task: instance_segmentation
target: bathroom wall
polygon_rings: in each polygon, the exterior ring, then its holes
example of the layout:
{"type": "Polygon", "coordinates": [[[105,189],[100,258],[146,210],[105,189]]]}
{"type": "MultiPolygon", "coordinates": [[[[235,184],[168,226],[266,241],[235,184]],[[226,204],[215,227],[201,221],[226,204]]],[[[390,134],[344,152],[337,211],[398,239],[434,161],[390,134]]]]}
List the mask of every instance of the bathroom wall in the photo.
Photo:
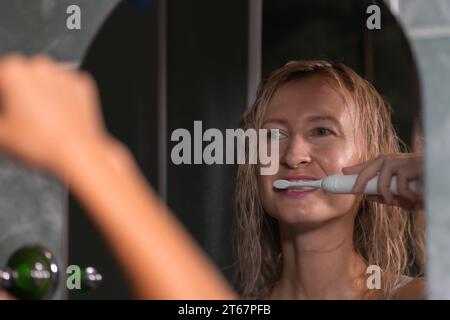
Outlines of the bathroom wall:
{"type": "Polygon", "coordinates": [[[449,88],[450,80],[450,0],[398,0],[396,1],[388,1],[402,23],[410,40],[419,69],[424,105],[423,119],[425,138],[426,199],[427,229],[427,267],[428,291],[430,299],[450,299],[450,218],[449,201],[450,179],[450,149],[448,148],[450,135],[450,92],[449,88]]]}
{"type": "MultiPolygon", "coordinates": [[[[88,46],[101,23],[118,1],[112,0],[0,0],[0,55],[17,52],[27,55],[42,53],[48,54],[60,61],[68,61],[77,64],[81,61],[88,46]],[[66,20],[68,16],[66,12],[67,7],[72,4],[79,5],[81,9],[81,30],[68,30],[66,26],[66,20]]],[[[63,272],[67,261],[68,232],[67,219],[67,190],[61,183],[49,176],[28,168],[13,161],[8,157],[1,155],[0,160],[0,267],[4,266],[9,256],[23,244],[39,244],[45,246],[53,252],[63,272]]],[[[66,298],[65,282],[62,278],[55,298],[66,298]]]]}

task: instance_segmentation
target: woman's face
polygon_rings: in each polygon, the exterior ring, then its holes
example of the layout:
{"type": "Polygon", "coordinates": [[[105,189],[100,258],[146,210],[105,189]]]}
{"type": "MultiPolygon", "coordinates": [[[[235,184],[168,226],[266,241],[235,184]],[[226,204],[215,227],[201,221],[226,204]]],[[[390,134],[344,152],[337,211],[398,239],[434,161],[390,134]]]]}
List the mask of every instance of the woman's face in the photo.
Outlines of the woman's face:
{"type": "Polygon", "coordinates": [[[320,179],[333,174],[342,174],[341,168],[359,163],[360,151],[355,140],[355,108],[354,104],[346,105],[342,97],[321,76],[312,76],[307,78],[292,81],[285,84],[277,90],[269,104],[263,120],[262,128],[269,129],[279,129],[279,136],[273,138],[279,139],[279,171],[274,175],[259,175],[259,187],[263,206],[267,213],[279,220],[289,223],[321,222],[347,214],[355,207],[356,195],[341,195],[326,193],[320,189],[315,189],[308,191],[297,190],[279,191],[273,188],[273,182],[278,179],[295,180],[313,180],[320,179]]]}

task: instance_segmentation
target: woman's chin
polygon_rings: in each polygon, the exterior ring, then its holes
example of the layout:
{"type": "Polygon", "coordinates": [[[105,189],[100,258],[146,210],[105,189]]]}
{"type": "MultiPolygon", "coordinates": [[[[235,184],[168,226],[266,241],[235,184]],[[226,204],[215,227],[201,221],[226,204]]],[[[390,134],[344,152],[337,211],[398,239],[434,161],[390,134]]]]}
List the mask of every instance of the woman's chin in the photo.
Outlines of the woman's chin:
{"type": "Polygon", "coordinates": [[[329,220],[335,217],[329,214],[325,214],[322,212],[309,211],[301,210],[295,210],[293,211],[283,211],[283,213],[277,214],[274,216],[278,221],[286,224],[290,224],[295,225],[305,223],[303,224],[308,224],[312,223],[317,224],[324,223],[329,220]]]}
{"type": "Polygon", "coordinates": [[[339,217],[341,214],[329,208],[318,207],[317,205],[307,206],[297,207],[299,206],[290,206],[282,205],[271,212],[275,213],[270,215],[280,222],[287,224],[297,225],[300,224],[313,224],[317,225],[339,217]]]}

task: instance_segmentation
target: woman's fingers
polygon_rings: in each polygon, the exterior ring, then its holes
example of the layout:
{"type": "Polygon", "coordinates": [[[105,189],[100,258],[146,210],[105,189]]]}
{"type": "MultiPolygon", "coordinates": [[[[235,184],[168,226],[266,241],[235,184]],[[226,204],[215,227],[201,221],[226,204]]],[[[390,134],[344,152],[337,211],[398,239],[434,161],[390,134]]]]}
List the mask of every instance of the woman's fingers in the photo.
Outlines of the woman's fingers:
{"type": "Polygon", "coordinates": [[[383,158],[383,160],[381,164],[381,168],[379,168],[380,173],[378,179],[378,190],[379,192],[382,196],[387,204],[391,204],[393,200],[393,194],[391,190],[390,190],[392,175],[393,177],[394,172],[393,168],[395,164],[393,160],[389,162],[390,161],[384,161],[387,159],[383,158]]]}
{"type": "Polygon", "coordinates": [[[392,155],[382,155],[372,160],[351,167],[343,168],[342,172],[345,174],[359,174],[353,189],[353,193],[362,193],[369,180],[370,180],[378,175],[378,195],[365,196],[367,200],[398,206],[408,209],[423,209],[423,201],[421,193],[410,189],[410,182],[414,180],[421,179],[422,175],[422,156],[414,154],[394,154],[392,155]],[[397,186],[396,195],[391,189],[392,177],[397,177],[397,186]]]}
{"type": "Polygon", "coordinates": [[[393,174],[397,176],[397,191],[399,195],[409,200],[414,203],[422,203],[422,195],[420,191],[411,189],[410,186],[411,181],[416,180],[418,181],[421,180],[423,174],[422,161],[422,156],[416,155],[410,155],[410,157],[406,159],[401,159],[397,160],[396,167],[393,174]]]}
{"type": "Polygon", "coordinates": [[[69,70],[66,65],[54,62],[51,58],[44,56],[38,56],[27,59],[17,55],[0,58],[0,95],[1,99],[0,124],[0,148],[7,150],[19,158],[42,169],[53,170],[63,162],[63,157],[72,156],[73,149],[70,145],[74,143],[84,144],[93,141],[102,142],[108,135],[103,124],[96,85],[92,77],[84,73],[69,70]]]}
{"type": "Polygon", "coordinates": [[[365,163],[365,167],[359,174],[356,181],[352,191],[354,193],[361,193],[364,189],[368,181],[372,178],[376,176],[383,162],[383,158],[380,157],[365,163]]]}
{"type": "Polygon", "coordinates": [[[366,167],[367,163],[368,162],[364,162],[364,163],[357,164],[352,166],[342,168],[342,170],[343,174],[348,175],[357,174],[363,170],[366,167]]]}
{"type": "Polygon", "coordinates": [[[11,82],[18,77],[25,63],[24,59],[21,55],[13,54],[1,59],[0,60],[0,141],[5,140],[8,132],[8,128],[7,128],[3,121],[9,105],[7,98],[6,90],[10,90],[11,82]]]}
{"type": "MultiPolygon", "coordinates": [[[[8,88],[11,82],[11,79],[15,79],[18,75],[25,62],[22,56],[14,54],[0,60],[0,89],[8,88]]],[[[1,89],[0,94],[2,98],[3,103],[5,96],[1,89]]],[[[5,107],[4,103],[1,108],[5,107]]]]}
{"type": "Polygon", "coordinates": [[[400,171],[397,175],[397,190],[399,194],[400,195],[408,199],[413,202],[415,202],[418,198],[418,194],[417,194],[410,189],[409,184],[410,183],[409,178],[407,174],[400,171]]]}

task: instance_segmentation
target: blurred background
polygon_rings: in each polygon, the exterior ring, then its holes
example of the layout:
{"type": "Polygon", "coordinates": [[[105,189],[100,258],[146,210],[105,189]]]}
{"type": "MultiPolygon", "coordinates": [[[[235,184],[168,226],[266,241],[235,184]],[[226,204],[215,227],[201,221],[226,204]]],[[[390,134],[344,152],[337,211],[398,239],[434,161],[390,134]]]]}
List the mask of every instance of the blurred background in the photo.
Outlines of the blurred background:
{"type": "MultiPolygon", "coordinates": [[[[450,79],[450,0],[405,0],[383,1],[345,0],[245,0],[214,1],[208,0],[135,0],[131,1],[89,0],[0,0],[0,54],[18,51],[25,54],[46,53],[61,61],[68,61],[93,74],[99,86],[105,119],[108,129],[131,149],[143,173],[226,277],[232,282],[233,262],[231,247],[232,199],[235,167],[228,165],[173,165],[170,161],[170,134],[174,129],[185,128],[192,132],[194,120],[201,120],[204,128],[237,128],[244,111],[253,99],[259,80],[290,60],[322,58],[345,63],[371,82],[394,107],[393,120],[401,139],[410,146],[414,119],[419,117],[426,136],[426,148],[428,236],[428,273],[430,298],[450,298],[450,276],[445,273],[450,268],[448,196],[446,192],[450,187],[450,170],[445,168],[450,156],[445,146],[450,126],[449,91],[446,87],[450,79]],[[368,30],[366,7],[375,3],[381,8],[381,30],[368,30]],[[67,30],[67,6],[77,4],[81,10],[81,30],[67,30]]],[[[69,264],[95,266],[104,278],[99,288],[90,292],[67,291],[63,280],[53,298],[88,299],[132,299],[126,279],[104,241],[79,204],[57,180],[21,166],[2,156],[0,167],[0,267],[4,266],[8,256],[23,244],[37,243],[49,248],[62,268],[69,264]]]]}

